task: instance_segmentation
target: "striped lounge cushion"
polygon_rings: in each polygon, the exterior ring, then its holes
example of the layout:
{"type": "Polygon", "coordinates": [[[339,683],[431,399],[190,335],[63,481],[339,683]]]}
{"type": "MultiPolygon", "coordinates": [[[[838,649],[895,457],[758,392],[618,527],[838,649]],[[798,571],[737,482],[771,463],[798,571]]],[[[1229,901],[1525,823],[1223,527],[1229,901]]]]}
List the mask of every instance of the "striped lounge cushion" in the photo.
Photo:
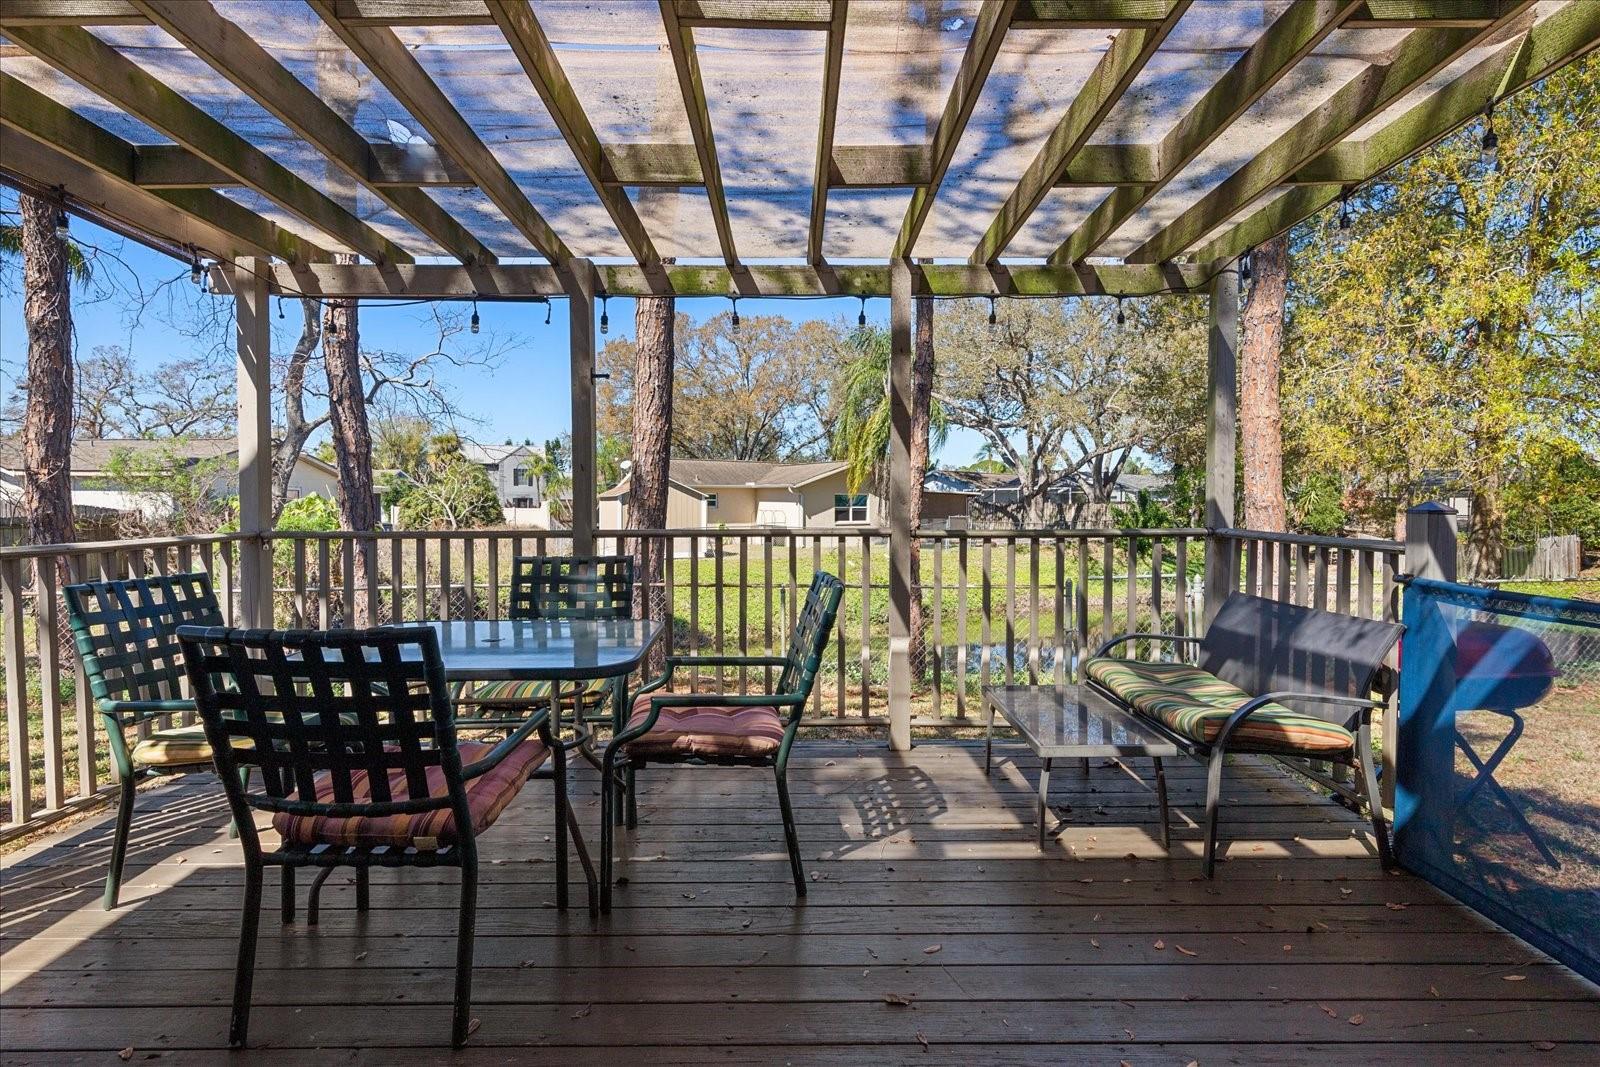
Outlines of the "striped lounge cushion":
{"type": "MultiPolygon", "coordinates": [[[[655,725],[649,732],[626,746],[630,756],[643,759],[700,759],[759,758],[774,755],[781,745],[785,723],[774,706],[739,707],[690,706],[663,708],[655,725]]],[[[630,729],[644,722],[649,714],[651,696],[660,694],[645,694],[636,698],[628,725],[630,729]]]]}
{"type": "MultiPolygon", "coordinates": [[[[130,754],[135,765],[147,767],[176,767],[212,764],[212,749],[206,738],[203,725],[197,725],[155,731],[137,742],[130,754]]],[[[234,742],[235,747],[250,747],[253,743],[247,738],[237,738],[234,742]]]]}
{"type": "MultiPolygon", "coordinates": [[[[1207,744],[1213,741],[1228,717],[1251,697],[1242,690],[1197,667],[1181,663],[1147,662],[1095,657],[1086,663],[1087,675],[1139,711],[1184,736],[1207,744]]],[[[1280,754],[1339,754],[1352,750],[1356,738],[1346,727],[1273,703],[1256,710],[1237,727],[1230,738],[1229,749],[1280,754]]]]}
{"type": "MultiPolygon", "coordinates": [[[[288,845],[307,847],[322,844],[363,847],[392,846],[430,850],[455,843],[459,837],[453,813],[448,808],[414,814],[367,817],[298,816],[280,813],[273,816],[273,827],[288,845]]],[[[545,745],[533,739],[518,745],[493,770],[465,782],[474,835],[488,828],[506,808],[532,772],[549,756],[545,745]]],[[[459,744],[460,759],[465,766],[487,755],[492,748],[490,744],[466,742],[459,744]]],[[[442,768],[432,766],[425,771],[430,796],[443,796],[446,790],[442,768]]],[[[352,774],[353,797],[357,803],[371,798],[366,773],[352,774]]],[[[406,799],[405,772],[398,769],[390,771],[391,797],[406,799]]],[[[316,781],[317,801],[334,803],[332,780],[323,773],[316,781]]]]}
{"type": "MultiPolygon", "coordinates": [[[[548,704],[551,684],[548,680],[496,680],[492,681],[456,682],[450,684],[450,698],[453,703],[481,704],[515,706],[539,705],[548,704]]],[[[600,702],[609,692],[614,679],[594,679],[586,683],[562,683],[563,701],[569,701],[574,691],[581,692],[586,705],[600,702]]]]}

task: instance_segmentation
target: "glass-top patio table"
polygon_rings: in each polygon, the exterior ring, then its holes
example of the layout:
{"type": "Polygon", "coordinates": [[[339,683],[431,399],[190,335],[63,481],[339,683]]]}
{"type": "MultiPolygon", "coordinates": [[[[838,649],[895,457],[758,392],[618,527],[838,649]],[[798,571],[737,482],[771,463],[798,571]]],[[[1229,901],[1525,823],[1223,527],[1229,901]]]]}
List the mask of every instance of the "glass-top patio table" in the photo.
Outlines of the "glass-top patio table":
{"type": "Polygon", "coordinates": [[[1042,851],[1047,836],[1060,832],[1066,821],[1047,831],[1049,777],[1054,759],[1080,758],[1086,761],[1091,758],[1141,756],[1153,758],[1163,846],[1170,847],[1166,785],[1162,757],[1181,755],[1182,748],[1143,720],[1112,705],[1086,685],[1042,686],[1011,685],[988,687],[983,691],[987,710],[985,773],[990,771],[995,713],[1001,714],[1042,762],[1037,793],[1037,844],[1042,851]]]}
{"type": "Polygon", "coordinates": [[[453,681],[536,680],[552,681],[587,681],[626,675],[637,669],[664,629],[659,622],[624,619],[590,620],[535,620],[426,621],[439,635],[439,648],[447,680],[453,681]]]}

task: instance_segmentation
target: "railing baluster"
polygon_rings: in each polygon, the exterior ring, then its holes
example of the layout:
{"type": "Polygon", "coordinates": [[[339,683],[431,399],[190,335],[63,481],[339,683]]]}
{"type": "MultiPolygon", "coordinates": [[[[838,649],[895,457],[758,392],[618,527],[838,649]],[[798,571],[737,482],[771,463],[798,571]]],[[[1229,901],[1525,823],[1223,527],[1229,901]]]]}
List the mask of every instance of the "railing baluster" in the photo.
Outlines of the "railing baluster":
{"type": "Polygon", "coordinates": [[[453,602],[451,563],[452,550],[451,539],[447,534],[438,539],[440,579],[440,619],[450,620],[456,617],[453,602]]]}
{"type": "MultiPolygon", "coordinates": [[[[96,793],[98,775],[95,724],[96,714],[81,657],[74,647],[72,656],[74,673],[75,719],[77,742],[78,796],[86,798],[96,793]]],[[[95,570],[93,556],[77,555],[69,560],[69,577],[74,582],[89,581],[95,570]]],[[[202,545],[202,555],[209,571],[210,543],[202,545]]]]}
{"type": "Polygon", "coordinates": [[[1294,579],[1293,552],[1293,546],[1286,542],[1278,543],[1277,575],[1278,585],[1276,600],[1288,602],[1292,600],[1292,583],[1294,579]]]}
{"type": "Polygon", "coordinates": [[[321,537],[317,541],[318,577],[318,611],[320,628],[326,629],[331,626],[331,546],[329,538],[321,537]]]}
{"type": "MultiPolygon", "coordinates": [[[[500,538],[496,535],[490,535],[487,539],[488,569],[488,585],[489,607],[486,617],[492,619],[504,618],[504,614],[500,607],[500,538]]],[[[645,575],[646,585],[644,593],[647,603],[650,595],[649,576],[645,575]]],[[[641,537],[641,557],[644,556],[641,537]]]]}
{"type": "Polygon", "coordinates": [[[466,601],[464,615],[465,620],[471,622],[478,619],[476,588],[476,565],[475,538],[469,534],[464,540],[462,562],[463,566],[466,601]]]}
{"type": "Polygon", "coordinates": [[[388,540],[390,577],[390,605],[388,619],[389,624],[398,624],[407,618],[404,609],[403,548],[403,538],[398,534],[391,534],[388,540]]]}
{"type": "Polygon", "coordinates": [[[1014,536],[1006,539],[1005,640],[1005,668],[1004,675],[1007,685],[1014,684],[1015,680],[1016,652],[1016,540],[1014,536]]]}
{"type": "MultiPolygon", "coordinates": [[[[749,654],[748,643],[748,554],[749,536],[741,535],[737,538],[738,546],[737,572],[738,576],[738,599],[737,614],[739,655],[744,656],[749,654]]],[[[739,691],[741,695],[748,694],[748,672],[742,665],[739,671],[739,691]]]]}
{"type": "Polygon", "coordinates": [[[59,637],[57,622],[57,570],[55,557],[39,557],[35,562],[34,607],[41,699],[44,801],[45,809],[58,809],[65,803],[64,760],[61,715],[59,637]]]}
{"type": "MultiPolygon", "coordinates": [[[[690,546],[689,587],[689,656],[698,656],[700,647],[699,606],[700,583],[699,579],[700,539],[698,534],[691,534],[689,538],[690,546]]],[[[690,670],[691,692],[698,693],[699,671],[697,667],[690,670]]]]}
{"type": "Polygon", "coordinates": [[[1035,536],[1029,539],[1029,621],[1028,680],[1030,685],[1038,685],[1040,665],[1039,603],[1040,583],[1040,539],[1035,536]]]}
{"type": "MultiPolygon", "coordinates": [[[[836,635],[835,639],[837,680],[836,689],[836,716],[842,719],[845,715],[846,690],[845,615],[843,597],[836,618],[836,635]]],[[[837,538],[837,556],[838,576],[842,582],[848,582],[846,540],[843,534],[837,538]]]]}
{"type": "MultiPolygon", "coordinates": [[[[1126,587],[1126,632],[1135,633],[1140,631],[1138,620],[1138,552],[1139,538],[1129,536],[1126,547],[1127,566],[1126,587]]],[[[1138,658],[1137,642],[1130,642],[1127,651],[1128,658],[1138,658]]]]}
{"type": "Polygon", "coordinates": [[[870,646],[871,602],[871,537],[863,534],[859,537],[861,549],[860,587],[861,605],[860,620],[859,661],[861,672],[861,700],[860,715],[864,718],[870,715],[871,651],[870,646]]]}
{"type": "Polygon", "coordinates": [[[981,557],[980,561],[981,593],[980,665],[979,680],[980,694],[989,687],[992,649],[992,541],[988,536],[984,536],[981,542],[981,557]]]}
{"type": "Polygon", "coordinates": [[[1102,641],[1110,641],[1113,635],[1114,621],[1114,543],[1111,537],[1107,536],[1102,541],[1102,641]]]}
{"type": "Polygon", "coordinates": [[[23,580],[24,559],[0,558],[0,605],[8,622],[1,641],[6,671],[6,701],[11,818],[13,823],[26,823],[32,815],[31,767],[26,678],[25,611],[23,580]]]}
{"type": "Polygon", "coordinates": [[[1351,560],[1352,552],[1347,548],[1338,549],[1335,573],[1335,611],[1340,614],[1351,614],[1351,560]]]}
{"type": "Polygon", "coordinates": [[[664,628],[663,640],[665,645],[665,655],[677,655],[675,630],[676,608],[676,550],[678,538],[663,538],[662,561],[662,574],[664,602],[664,617],[662,621],[664,628]]]}
{"type": "MultiPolygon", "coordinates": [[[[1151,633],[1166,633],[1165,624],[1162,614],[1162,585],[1163,543],[1161,538],[1154,536],[1151,540],[1151,633]]],[[[1151,660],[1159,659],[1162,647],[1153,644],[1151,650],[1151,660]]]]}
{"type": "Polygon", "coordinates": [[[305,539],[296,537],[293,541],[291,550],[292,558],[290,580],[291,589],[290,602],[290,612],[293,628],[305,628],[307,619],[306,588],[306,570],[307,556],[305,539]]]}
{"type": "Polygon", "coordinates": [[[1058,536],[1053,540],[1055,585],[1054,592],[1054,644],[1052,673],[1055,684],[1062,685],[1066,682],[1065,667],[1067,639],[1066,634],[1066,593],[1064,547],[1063,539],[1058,536]]]}
{"type": "Polygon", "coordinates": [[[945,539],[942,534],[933,540],[933,573],[932,618],[924,648],[931,669],[932,679],[932,716],[936,719],[943,719],[943,663],[944,657],[943,634],[944,556],[945,539]]]}
{"type": "MultiPolygon", "coordinates": [[[[791,617],[788,628],[792,633],[797,610],[794,603],[797,578],[796,547],[791,539],[789,556],[790,570],[790,579],[789,612],[791,617]]],[[[820,537],[811,537],[812,569],[813,575],[822,569],[822,542],[820,537]]],[[[820,717],[822,713],[821,685],[816,683],[813,687],[813,715],[820,717]]],[[[839,639],[833,643],[842,647],[842,628],[839,632],[839,639]]],[[[842,662],[838,677],[842,679],[842,662]]],[[[823,666],[819,663],[819,675],[823,666]]],[[[842,714],[842,701],[840,706],[842,714]]]]}
{"type": "Polygon", "coordinates": [[[414,549],[416,617],[420,619],[429,619],[427,569],[427,539],[419,535],[415,541],[414,549]]]}
{"type": "Polygon", "coordinates": [[[1082,682],[1081,663],[1088,656],[1089,629],[1088,606],[1088,591],[1089,573],[1088,562],[1089,542],[1087,537],[1078,537],[1075,544],[1077,571],[1074,609],[1076,617],[1076,642],[1074,671],[1071,679],[1076,682],[1082,682]]]}
{"type": "MultiPolygon", "coordinates": [[[[723,536],[717,533],[713,538],[713,650],[718,656],[725,653],[724,553],[725,549],[723,536]]],[[[719,689],[723,683],[723,669],[719,667],[715,672],[719,689]]]]}
{"type": "Polygon", "coordinates": [[[967,719],[968,665],[968,626],[970,607],[968,591],[969,579],[969,538],[963,530],[958,536],[957,545],[958,584],[957,589],[956,702],[957,718],[967,719]]]}

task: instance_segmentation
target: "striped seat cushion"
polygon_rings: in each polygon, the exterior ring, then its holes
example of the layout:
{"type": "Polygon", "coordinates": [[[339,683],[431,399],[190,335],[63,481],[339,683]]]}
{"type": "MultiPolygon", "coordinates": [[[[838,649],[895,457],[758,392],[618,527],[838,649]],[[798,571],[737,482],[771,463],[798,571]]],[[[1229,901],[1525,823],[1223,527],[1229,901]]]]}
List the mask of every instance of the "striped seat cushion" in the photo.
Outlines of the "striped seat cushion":
{"type": "MultiPolygon", "coordinates": [[[[458,842],[459,836],[453,812],[443,809],[419,813],[371,817],[298,816],[282,813],[273,816],[273,827],[288,845],[308,847],[321,844],[362,847],[393,846],[432,850],[458,842]]],[[[549,756],[546,747],[537,740],[523,741],[489,772],[465,782],[474,835],[488,828],[503,812],[532,772],[549,756]]],[[[458,746],[462,765],[468,765],[490,753],[492,745],[465,741],[458,746]]],[[[443,796],[447,792],[442,768],[435,766],[425,771],[430,796],[443,796]]],[[[371,794],[365,772],[352,774],[353,801],[369,801],[371,794]]],[[[316,779],[316,795],[318,802],[334,803],[333,783],[325,772],[316,779]]],[[[406,800],[405,771],[396,769],[389,772],[391,797],[406,800]]]]}
{"type": "MultiPolygon", "coordinates": [[[[130,754],[135,765],[148,767],[173,767],[211,764],[212,750],[201,724],[192,726],[154,731],[135,745],[130,754]]],[[[235,747],[250,747],[253,743],[249,738],[237,738],[234,742],[235,747]]]]}
{"type": "MultiPolygon", "coordinates": [[[[497,680],[493,681],[458,682],[450,683],[450,700],[454,703],[514,706],[543,705],[549,702],[551,682],[545,680],[497,680]]],[[[591,705],[603,701],[615,679],[593,679],[586,683],[562,683],[562,698],[564,703],[569,702],[575,692],[580,693],[585,703],[591,705]]]]}
{"type": "MultiPolygon", "coordinates": [[[[655,726],[643,736],[627,744],[628,754],[636,759],[694,759],[760,758],[774,755],[780,746],[784,732],[784,721],[775,707],[763,706],[732,708],[712,706],[664,707],[655,726]]],[[[650,712],[650,693],[636,698],[628,725],[630,729],[643,723],[650,712]]]]}
{"type": "MultiPolygon", "coordinates": [[[[1246,692],[1195,666],[1179,663],[1147,662],[1095,657],[1086,662],[1087,675],[1137,710],[1184,736],[1207,744],[1213,741],[1230,715],[1251,698],[1246,692]]],[[[1352,749],[1356,740],[1351,731],[1340,725],[1272,703],[1253,712],[1231,734],[1228,749],[1278,754],[1339,755],[1352,749]]]]}

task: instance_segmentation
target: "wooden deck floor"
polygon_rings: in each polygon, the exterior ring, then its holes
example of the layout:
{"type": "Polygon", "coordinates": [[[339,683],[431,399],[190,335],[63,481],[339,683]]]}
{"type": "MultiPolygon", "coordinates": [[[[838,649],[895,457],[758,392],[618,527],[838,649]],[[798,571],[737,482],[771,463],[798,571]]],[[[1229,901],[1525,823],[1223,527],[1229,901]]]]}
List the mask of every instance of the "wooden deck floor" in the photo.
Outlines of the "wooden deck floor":
{"type": "MultiPolygon", "coordinates": [[[[562,916],[551,905],[548,783],[535,781],[484,839],[475,988],[476,1031],[467,1050],[451,1055],[447,1042],[456,876],[446,872],[374,872],[372,913],[358,920],[348,877],[330,881],[320,927],[278,925],[269,884],[256,980],[251,1052],[228,1060],[300,1064],[410,1061],[600,1063],[802,1062],[807,1063],[1303,1063],[1330,1056],[1382,1063],[1600,1062],[1600,1004],[1594,987],[1410,876],[1381,873],[1362,822],[1271,766],[1235,766],[1225,808],[1226,861],[1214,883],[1199,879],[1196,816],[1203,788],[1199,766],[1180,762],[1171,769],[1178,829],[1170,860],[1158,845],[1148,784],[1112,764],[1057,773],[1053,797],[1072,823],[1043,856],[1033,848],[1029,786],[1035,762],[1010,745],[986,781],[980,745],[926,743],[904,756],[870,743],[805,742],[792,771],[811,896],[794,905],[771,782],[765,771],[659,768],[643,780],[641,818],[614,915],[592,930],[581,908],[562,916]]],[[[75,827],[5,859],[0,932],[0,1045],[5,1063],[104,1063],[126,1048],[135,1062],[217,1062],[224,1043],[240,897],[240,870],[214,779],[199,775],[142,795],[122,908],[107,914],[98,905],[110,823],[75,827]]],[[[573,788],[592,841],[597,823],[595,777],[586,769],[573,788]]]]}

